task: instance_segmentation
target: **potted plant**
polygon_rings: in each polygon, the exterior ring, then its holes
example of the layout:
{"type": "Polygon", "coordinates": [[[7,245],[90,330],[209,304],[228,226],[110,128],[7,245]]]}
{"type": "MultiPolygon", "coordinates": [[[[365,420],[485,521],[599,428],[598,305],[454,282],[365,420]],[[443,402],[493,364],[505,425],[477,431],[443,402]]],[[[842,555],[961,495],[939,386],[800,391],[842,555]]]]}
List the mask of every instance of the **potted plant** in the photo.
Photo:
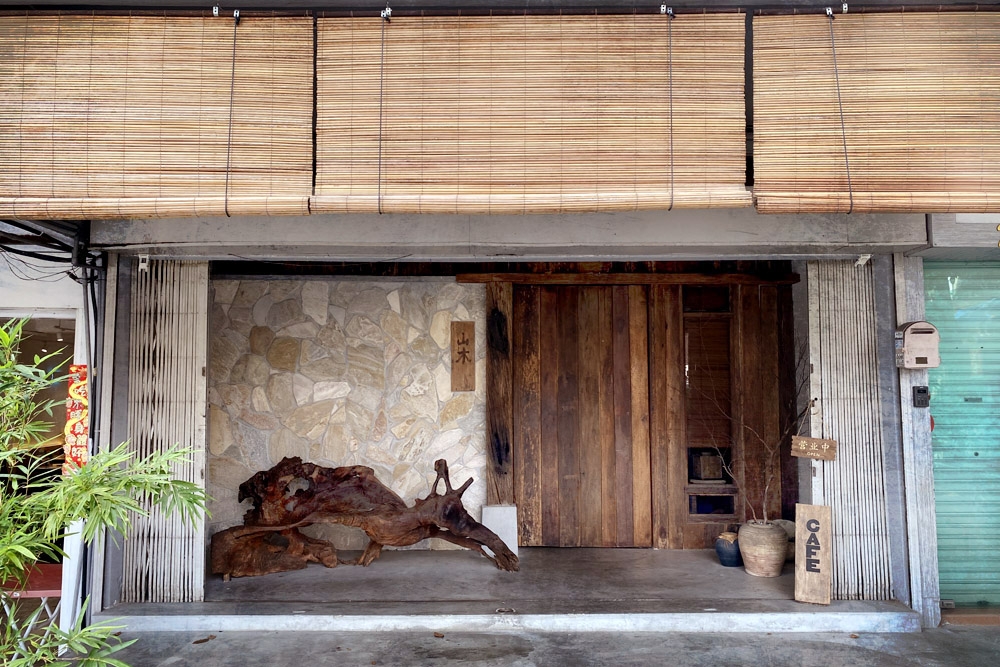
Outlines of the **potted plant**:
{"type": "Polygon", "coordinates": [[[0,652],[11,667],[51,664],[85,664],[124,667],[113,655],[136,640],[122,641],[117,637],[120,627],[108,624],[84,625],[85,610],[81,610],[67,631],[54,625],[47,631],[21,635],[23,625],[32,626],[40,619],[41,607],[32,613],[20,607],[15,591],[26,582],[30,571],[41,558],[61,559],[60,541],[70,526],[80,526],[81,539],[88,544],[106,529],[127,533],[133,516],[146,513],[140,502],[145,497],[166,512],[177,512],[185,521],[204,510],[205,492],[193,484],[173,478],[172,463],[186,459],[191,451],[176,447],[136,460],[125,445],[94,455],[86,465],[65,476],[48,475],[53,451],[46,439],[49,427],[44,417],[59,405],[52,401],[38,401],[37,396],[43,389],[59,381],[54,370],[43,369],[49,358],[19,359],[19,347],[25,320],[0,322],[0,581],[4,582],[0,600],[11,613],[0,615],[0,652]],[[63,659],[59,656],[67,651],[76,657],[63,659]]]}

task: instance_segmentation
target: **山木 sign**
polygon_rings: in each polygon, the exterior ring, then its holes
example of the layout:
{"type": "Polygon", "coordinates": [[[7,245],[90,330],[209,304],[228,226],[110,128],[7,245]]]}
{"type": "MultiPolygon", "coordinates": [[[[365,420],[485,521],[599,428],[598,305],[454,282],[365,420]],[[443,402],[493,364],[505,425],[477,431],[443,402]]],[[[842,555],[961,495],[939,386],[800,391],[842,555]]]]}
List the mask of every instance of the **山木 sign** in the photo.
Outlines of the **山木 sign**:
{"type": "Polygon", "coordinates": [[[453,321],[451,325],[451,390],[454,392],[475,390],[475,323],[470,321],[453,321]]]}
{"type": "Polygon", "coordinates": [[[820,604],[830,604],[832,583],[832,560],[831,556],[832,538],[832,515],[830,506],[796,504],[795,571],[794,596],[796,601],[820,604]]]}

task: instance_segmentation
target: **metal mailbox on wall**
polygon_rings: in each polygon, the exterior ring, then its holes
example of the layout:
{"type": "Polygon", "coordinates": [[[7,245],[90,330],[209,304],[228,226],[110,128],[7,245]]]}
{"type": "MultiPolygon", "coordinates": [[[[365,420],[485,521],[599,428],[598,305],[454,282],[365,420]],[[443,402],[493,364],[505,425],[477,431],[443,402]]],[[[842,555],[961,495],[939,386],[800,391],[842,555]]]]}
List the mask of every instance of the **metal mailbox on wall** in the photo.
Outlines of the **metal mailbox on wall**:
{"type": "Polygon", "coordinates": [[[924,321],[915,321],[902,324],[895,330],[895,361],[897,367],[910,369],[935,368],[940,365],[939,346],[940,338],[937,328],[931,323],[924,321]]]}

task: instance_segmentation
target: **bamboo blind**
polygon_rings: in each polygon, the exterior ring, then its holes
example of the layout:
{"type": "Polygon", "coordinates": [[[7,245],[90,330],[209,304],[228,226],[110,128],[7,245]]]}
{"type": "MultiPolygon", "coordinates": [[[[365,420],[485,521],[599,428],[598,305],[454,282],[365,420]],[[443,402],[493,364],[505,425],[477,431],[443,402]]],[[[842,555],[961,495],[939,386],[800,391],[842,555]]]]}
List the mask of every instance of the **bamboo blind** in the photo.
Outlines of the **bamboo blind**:
{"type": "MultiPolygon", "coordinates": [[[[205,487],[205,467],[207,383],[203,373],[207,360],[208,266],[207,262],[152,261],[147,271],[134,270],[131,299],[128,402],[129,442],[138,459],[178,444],[194,449],[190,462],[173,466],[174,477],[205,487]]],[[[133,517],[133,531],[123,543],[123,575],[122,602],[185,602],[202,601],[204,594],[205,562],[204,516],[200,516],[193,524],[184,524],[176,514],[167,517],[147,500],[143,504],[149,515],[133,517]]]]}
{"type": "Polygon", "coordinates": [[[244,18],[236,30],[235,76],[233,64],[234,20],[190,17],[120,17],[77,15],[45,16],[6,16],[0,23],[0,151],[5,163],[0,173],[0,215],[61,218],[306,213],[312,178],[313,34],[310,18],[244,18]]]}
{"type": "Polygon", "coordinates": [[[751,201],[745,187],[744,16],[736,14],[663,16],[400,17],[384,24],[377,19],[320,19],[318,37],[317,179],[312,211],[356,212],[518,213],[749,206],[751,201]]]}
{"type": "Polygon", "coordinates": [[[836,15],[831,44],[830,19],[824,16],[771,16],[754,18],[754,194],[760,212],[1000,212],[1000,13],[901,13],[836,15]],[[838,74],[844,125],[842,129],[836,78],[838,74]]]}

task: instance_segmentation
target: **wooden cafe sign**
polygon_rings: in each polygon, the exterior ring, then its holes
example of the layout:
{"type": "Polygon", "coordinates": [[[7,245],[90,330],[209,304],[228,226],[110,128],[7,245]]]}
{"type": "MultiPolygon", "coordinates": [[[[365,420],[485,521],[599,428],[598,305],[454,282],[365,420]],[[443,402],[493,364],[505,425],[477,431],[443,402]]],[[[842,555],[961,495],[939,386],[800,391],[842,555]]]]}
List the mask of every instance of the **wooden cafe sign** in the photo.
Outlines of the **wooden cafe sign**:
{"type": "Polygon", "coordinates": [[[827,506],[796,504],[795,568],[794,597],[796,601],[830,605],[832,584],[832,519],[831,508],[827,506]]]}

